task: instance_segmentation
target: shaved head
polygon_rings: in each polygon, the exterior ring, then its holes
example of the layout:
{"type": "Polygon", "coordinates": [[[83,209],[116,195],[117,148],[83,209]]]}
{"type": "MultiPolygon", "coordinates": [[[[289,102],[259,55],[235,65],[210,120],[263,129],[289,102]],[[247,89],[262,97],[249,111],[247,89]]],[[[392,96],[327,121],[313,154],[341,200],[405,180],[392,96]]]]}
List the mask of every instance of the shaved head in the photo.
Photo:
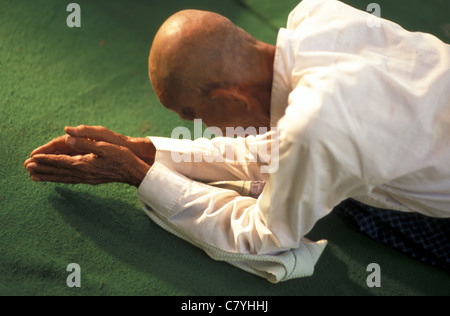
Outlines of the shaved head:
{"type": "MultiPolygon", "coordinates": [[[[243,91],[263,87],[270,94],[272,74],[265,76],[261,76],[261,70],[265,65],[266,49],[269,45],[262,43],[234,24],[228,19],[216,13],[196,10],[184,10],[173,15],[162,25],[155,37],[149,57],[149,74],[152,85],[159,99],[164,106],[177,113],[183,118],[190,119],[196,115],[197,109],[204,106],[216,96],[224,94],[212,94],[213,91],[243,91]],[[188,104],[194,100],[196,104],[188,104]]],[[[273,62],[269,67],[272,72],[273,62]]],[[[215,106],[214,111],[221,111],[215,106]]]]}

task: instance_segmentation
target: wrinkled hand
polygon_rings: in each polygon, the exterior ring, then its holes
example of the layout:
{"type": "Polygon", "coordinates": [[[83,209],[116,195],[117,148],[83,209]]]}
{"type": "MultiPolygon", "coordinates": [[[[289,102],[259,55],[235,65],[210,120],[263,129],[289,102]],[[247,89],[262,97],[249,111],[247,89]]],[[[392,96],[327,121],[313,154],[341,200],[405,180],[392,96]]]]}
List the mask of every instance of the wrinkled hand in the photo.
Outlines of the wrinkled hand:
{"type": "Polygon", "coordinates": [[[74,128],[69,127],[65,129],[68,134],[59,137],[33,151],[30,158],[24,164],[34,181],[44,181],[66,183],[100,184],[114,182],[122,182],[138,187],[153,163],[156,150],[148,139],[126,137],[115,133],[103,127],[96,127],[81,126],[74,128]]]}
{"type": "Polygon", "coordinates": [[[152,166],[156,153],[156,149],[148,138],[138,138],[121,135],[101,126],[91,126],[81,125],[77,127],[66,127],[65,130],[68,135],[76,137],[82,137],[97,141],[102,141],[128,148],[131,151],[137,156],[148,164],[152,166]]]}
{"type": "Polygon", "coordinates": [[[61,136],[56,138],[44,145],[35,149],[30,155],[30,157],[33,157],[34,155],[41,154],[67,155],[72,156],[83,154],[83,153],[77,151],[71,148],[66,145],[66,142],[69,136],[70,135],[63,135],[61,136]]]}
{"type": "Polygon", "coordinates": [[[81,137],[96,141],[102,141],[124,147],[128,148],[131,151],[138,157],[148,164],[152,166],[156,153],[156,149],[148,138],[139,138],[124,136],[114,132],[102,126],[91,126],[81,125],[77,127],[66,127],[65,131],[67,134],[54,139],[47,144],[36,149],[31,153],[31,157],[38,154],[63,154],[72,156],[82,154],[86,154],[90,152],[82,153],[77,151],[67,145],[66,143],[68,136],[81,137]]]}

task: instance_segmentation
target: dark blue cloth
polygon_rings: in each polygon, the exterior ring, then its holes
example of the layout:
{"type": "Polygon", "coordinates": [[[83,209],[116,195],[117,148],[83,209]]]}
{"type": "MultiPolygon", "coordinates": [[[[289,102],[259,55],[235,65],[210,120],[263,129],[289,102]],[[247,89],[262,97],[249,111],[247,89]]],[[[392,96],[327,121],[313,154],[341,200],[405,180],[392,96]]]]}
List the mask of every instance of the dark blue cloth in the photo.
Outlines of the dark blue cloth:
{"type": "Polygon", "coordinates": [[[382,243],[398,250],[409,256],[418,260],[444,269],[450,272],[450,219],[434,218],[417,213],[408,213],[382,209],[372,207],[351,199],[344,201],[334,209],[334,212],[343,217],[349,219],[357,225],[360,230],[376,241],[382,243]]]}

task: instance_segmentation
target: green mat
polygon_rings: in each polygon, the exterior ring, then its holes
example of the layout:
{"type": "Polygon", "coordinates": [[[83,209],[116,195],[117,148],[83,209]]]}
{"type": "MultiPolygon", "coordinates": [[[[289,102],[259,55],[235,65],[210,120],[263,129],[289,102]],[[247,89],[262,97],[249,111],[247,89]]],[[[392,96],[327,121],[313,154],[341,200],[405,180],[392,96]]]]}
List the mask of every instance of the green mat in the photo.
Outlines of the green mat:
{"type": "MultiPolygon", "coordinates": [[[[392,249],[376,243],[357,231],[350,223],[332,214],[320,221],[308,237],[314,240],[328,239],[329,243],[312,277],[294,280],[275,285],[221,262],[215,262],[200,250],[164,231],[150,221],[141,209],[135,195],[136,189],[120,184],[96,186],[32,183],[22,164],[34,148],[63,133],[64,126],[81,124],[102,125],[122,134],[136,136],[169,136],[175,126],[193,127],[190,123],[180,121],[177,116],[162,108],[152,91],[147,72],[147,58],[153,36],[162,22],[171,14],[181,9],[190,8],[206,9],[223,14],[261,40],[274,44],[278,28],[285,25],[288,13],[296,6],[297,1],[228,0],[206,1],[78,0],[81,10],[81,28],[68,28],[66,24],[68,1],[52,0],[0,0],[0,295],[450,295],[450,277],[448,273],[413,260],[392,249]],[[81,288],[70,288],[66,285],[67,265],[76,262],[81,266],[81,288]],[[381,288],[367,287],[367,266],[374,262],[381,266],[381,288]]],[[[406,29],[430,32],[450,43],[449,0],[419,1],[379,1],[382,16],[401,23],[406,29]]],[[[347,3],[364,10],[369,2],[353,0],[347,3]]]]}

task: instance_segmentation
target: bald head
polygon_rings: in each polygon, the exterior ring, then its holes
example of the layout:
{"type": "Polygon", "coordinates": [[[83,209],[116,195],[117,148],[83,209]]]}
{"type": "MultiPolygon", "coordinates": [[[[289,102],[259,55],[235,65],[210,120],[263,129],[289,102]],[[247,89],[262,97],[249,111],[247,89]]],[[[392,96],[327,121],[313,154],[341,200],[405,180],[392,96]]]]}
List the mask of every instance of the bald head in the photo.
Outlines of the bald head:
{"type": "MultiPolygon", "coordinates": [[[[239,101],[234,105],[244,107],[248,105],[235,93],[246,94],[255,89],[263,89],[270,94],[273,64],[273,51],[271,46],[257,40],[223,16],[211,12],[195,10],[184,10],[173,15],[162,25],[155,37],[149,57],[149,73],[152,85],[159,99],[164,106],[177,113],[184,118],[191,119],[206,107],[211,111],[219,112],[227,109],[221,109],[213,106],[214,100],[221,99],[239,101]]],[[[223,107],[227,107],[226,102],[222,102],[223,107]]]]}

